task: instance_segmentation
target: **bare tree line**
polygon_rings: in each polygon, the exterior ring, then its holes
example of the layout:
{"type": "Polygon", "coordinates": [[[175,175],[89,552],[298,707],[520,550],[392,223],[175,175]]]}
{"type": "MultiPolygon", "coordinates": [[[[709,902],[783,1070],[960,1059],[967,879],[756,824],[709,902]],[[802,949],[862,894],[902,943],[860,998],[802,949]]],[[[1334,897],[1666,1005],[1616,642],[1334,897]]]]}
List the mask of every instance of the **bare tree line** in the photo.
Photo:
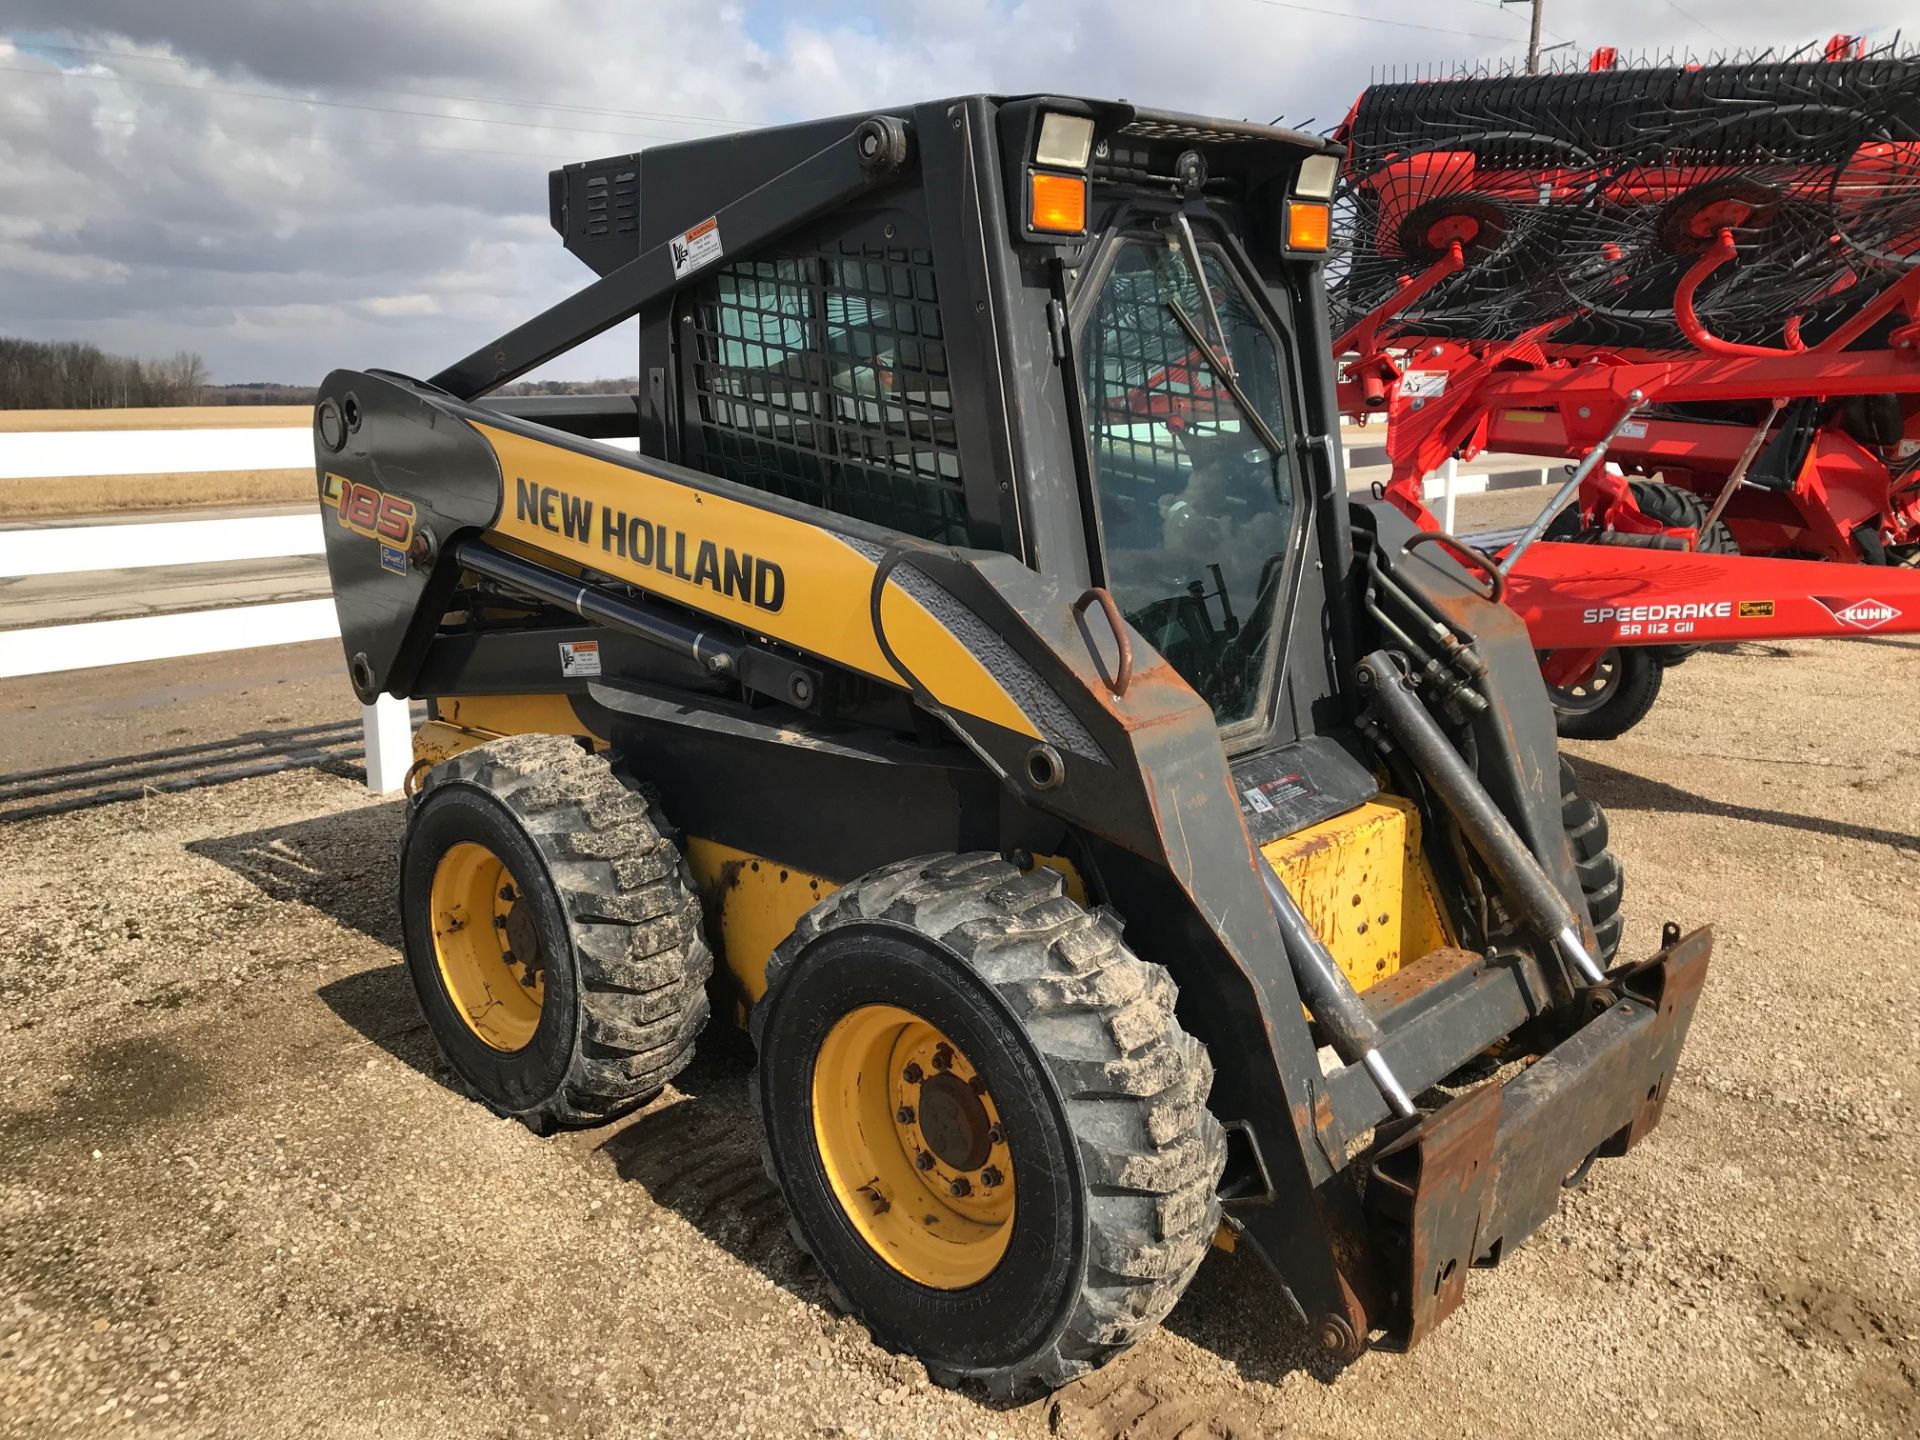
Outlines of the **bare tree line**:
{"type": "MultiPolygon", "coordinates": [[[[205,363],[197,353],[181,351],[166,360],[114,355],[89,342],[68,341],[47,342],[0,336],[0,409],[86,409],[204,405],[311,405],[316,400],[316,387],[264,382],[211,385],[205,363]]],[[[558,395],[637,392],[637,377],[583,381],[542,380],[517,382],[496,392],[503,395],[558,395]]]]}
{"type": "Polygon", "coordinates": [[[86,341],[44,342],[0,336],[0,409],[80,409],[201,404],[208,385],[207,369],[200,355],[183,351],[165,360],[113,355],[86,341]]]}

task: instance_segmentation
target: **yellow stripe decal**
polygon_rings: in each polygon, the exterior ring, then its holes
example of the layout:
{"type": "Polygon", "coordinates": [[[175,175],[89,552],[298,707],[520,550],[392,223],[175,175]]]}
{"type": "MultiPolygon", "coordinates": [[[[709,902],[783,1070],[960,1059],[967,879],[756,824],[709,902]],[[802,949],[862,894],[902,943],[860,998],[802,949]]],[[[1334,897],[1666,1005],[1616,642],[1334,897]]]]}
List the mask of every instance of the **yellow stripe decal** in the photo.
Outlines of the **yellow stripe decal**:
{"type": "MultiPolygon", "coordinates": [[[[873,629],[869,604],[877,566],[852,545],[820,526],[484,424],[475,424],[499,456],[504,492],[495,534],[584,566],[892,684],[908,683],[883,652],[873,629]]],[[[1038,739],[1034,724],[974,655],[914,598],[889,583],[880,602],[889,645],[939,704],[1038,739]]]]}

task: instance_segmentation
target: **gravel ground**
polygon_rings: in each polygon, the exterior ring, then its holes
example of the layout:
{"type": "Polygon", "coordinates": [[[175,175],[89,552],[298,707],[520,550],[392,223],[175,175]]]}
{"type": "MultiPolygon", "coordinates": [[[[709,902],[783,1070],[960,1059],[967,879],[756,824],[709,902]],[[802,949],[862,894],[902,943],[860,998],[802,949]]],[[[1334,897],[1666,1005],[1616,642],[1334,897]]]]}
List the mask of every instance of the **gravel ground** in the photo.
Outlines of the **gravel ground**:
{"type": "MultiPolygon", "coordinates": [[[[1624,740],[1574,749],[1585,784],[1611,808],[1630,879],[1628,950],[1649,952],[1665,918],[1716,924],[1719,951],[1664,1126],[1628,1160],[1603,1164],[1526,1248],[1470,1284],[1466,1306],[1412,1356],[1373,1354],[1329,1381],[1251,1256],[1213,1256],[1166,1327],[1108,1369],[1048,1400],[1009,1410],[929,1386],[919,1364],[881,1351],[828,1307],[756,1165],[740,1041],[716,1032],[679,1086],[620,1126],[541,1140],[456,1096],[424,1033],[397,958],[391,899],[399,811],[334,774],[286,774],[0,829],[0,902],[10,917],[0,970],[0,1435],[521,1437],[659,1435],[1078,1437],[1768,1435],[1920,1433],[1920,1037],[1904,998],[1920,980],[1920,747],[1912,731],[1920,639],[1751,647],[1699,655],[1674,672],[1650,720],[1624,740]]],[[[31,750],[34,727],[83,718],[59,704],[8,720],[31,750]]]]}

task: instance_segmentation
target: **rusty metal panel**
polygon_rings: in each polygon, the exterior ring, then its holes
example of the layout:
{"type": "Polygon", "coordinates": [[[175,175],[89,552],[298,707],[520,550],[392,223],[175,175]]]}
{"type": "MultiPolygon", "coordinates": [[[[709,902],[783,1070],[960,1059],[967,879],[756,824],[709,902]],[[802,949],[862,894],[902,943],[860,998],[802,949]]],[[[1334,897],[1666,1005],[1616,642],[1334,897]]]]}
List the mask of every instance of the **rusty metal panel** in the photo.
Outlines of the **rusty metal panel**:
{"type": "Polygon", "coordinates": [[[1492,1169],[1502,1110],[1502,1087],[1487,1084],[1422,1119],[1380,1149],[1375,1158],[1368,1193],[1369,1209],[1394,1222],[1380,1258],[1391,1266],[1387,1292],[1389,1314],[1377,1317],[1401,1344],[1411,1347],[1462,1303],[1467,1275],[1477,1256],[1481,1214],[1492,1169]]]}
{"type": "Polygon", "coordinates": [[[1490,1189],[1481,1246],[1497,1261],[1501,1250],[1520,1243],[1557,1208],[1561,1181],[1594,1153],[1623,1154],[1637,1126],[1640,1139],[1656,1123],[1703,983],[1711,946],[1711,932],[1701,929],[1633,971],[1634,983],[1623,997],[1509,1084],[1496,1173],[1490,1189]]]}
{"type": "Polygon", "coordinates": [[[1693,933],[1655,959],[1636,967],[1621,979],[1626,991],[1654,1007],[1660,1016],[1666,1047],[1666,1064],[1660,1083],[1636,1099],[1633,1123],[1603,1146],[1602,1155],[1624,1155],[1659,1123],[1670,1087],[1673,1065],[1683,1047],[1692,1014],[1704,982],[1711,943],[1710,930],[1700,930],[1693,933]]]}
{"type": "Polygon", "coordinates": [[[1712,933],[1703,928],[1614,979],[1620,993],[1598,1014],[1505,1085],[1485,1085],[1419,1120],[1381,1144],[1371,1162],[1367,1199],[1392,1304],[1381,1320],[1391,1343],[1412,1346],[1458,1304],[1468,1264],[1493,1265],[1555,1211],[1565,1179],[1593,1155],[1621,1155],[1656,1125],[1705,978],[1712,933]]]}
{"type": "Polygon", "coordinates": [[[1355,989],[1362,992],[1394,976],[1405,965],[1448,943],[1448,936],[1421,850],[1419,811],[1411,802],[1388,793],[1351,810],[1264,845],[1262,852],[1355,989]]]}

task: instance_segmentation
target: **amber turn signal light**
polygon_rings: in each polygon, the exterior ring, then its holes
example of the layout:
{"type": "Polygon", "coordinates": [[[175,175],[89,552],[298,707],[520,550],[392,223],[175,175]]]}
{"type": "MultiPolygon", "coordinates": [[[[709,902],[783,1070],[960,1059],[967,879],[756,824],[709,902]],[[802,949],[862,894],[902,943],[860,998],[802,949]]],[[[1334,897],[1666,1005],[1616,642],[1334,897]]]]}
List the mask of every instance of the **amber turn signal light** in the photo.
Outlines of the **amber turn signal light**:
{"type": "Polygon", "coordinates": [[[1088,183],[1084,177],[1034,172],[1030,177],[1029,226],[1036,231],[1067,234],[1081,234],[1086,230],[1088,183]]]}
{"type": "Polygon", "coordinates": [[[1330,207],[1325,204],[1290,201],[1287,205],[1287,246],[1290,250],[1325,251],[1329,248],[1330,228],[1330,207]]]}

